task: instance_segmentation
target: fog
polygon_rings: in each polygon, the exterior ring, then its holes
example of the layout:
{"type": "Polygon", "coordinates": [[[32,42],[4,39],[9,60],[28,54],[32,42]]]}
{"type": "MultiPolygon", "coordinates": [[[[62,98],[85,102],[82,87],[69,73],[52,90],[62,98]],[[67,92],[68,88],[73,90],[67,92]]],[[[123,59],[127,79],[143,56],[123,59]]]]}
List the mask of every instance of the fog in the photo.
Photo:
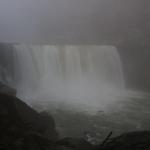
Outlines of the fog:
{"type": "Polygon", "coordinates": [[[135,36],[139,36],[141,30],[144,31],[142,27],[148,28],[146,24],[148,23],[147,19],[149,14],[149,3],[145,0],[125,0],[127,1],[121,0],[81,0],[74,1],[66,0],[45,0],[41,1],[31,0],[21,0],[23,1],[15,0],[10,1],[8,0],[0,0],[0,33],[1,31],[0,40],[2,42],[12,42],[19,43],[17,42],[40,43],[46,43],[59,44],[57,43],[71,44],[75,43],[82,44],[84,43],[89,44],[99,44],[102,42],[108,43],[115,42],[119,42],[123,40],[126,36],[130,34],[130,38],[135,36]]]}
{"type": "Polygon", "coordinates": [[[122,65],[119,54],[117,50],[114,46],[83,45],[65,45],[61,46],[51,45],[33,45],[17,44],[13,44],[11,48],[12,56],[14,60],[12,65],[13,71],[13,76],[8,73],[12,71],[7,68],[1,68],[1,75],[3,71],[5,73],[5,77],[0,81],[13,87],[17,90],[17,95],[21,98],[28,102],[32,102],[36,103],[38,101],[43,102],[50,102],[57,103],[61,102],[73,105],[77,107],[77,108],[82,107],[94,109],[101,109],[105,107],[115,101],[120,99],[122,94],[125,90],[125,84],[122,65]]]}
{"type": "Polygon", "coordinates": [[[77,108],[82,107],[85,109],[89,109],[89,108],[97,110],[102,109],[106,110],[107,107],[113,105],[114,103],[126,100],[132,97],[137,98],[141,98],[149,95],[149,73],[148,68],[150,63],[149,60],[149,50],[136,50],[129,51],[128,49],[125,51],[117,49],[115,46],[89,45],[57,45],[11,44],[1,44],[1,48],[0,52],[1,56],[0,64],[0,82],[10,86],[17,90],[17,96],[21,98],[25,101],[31,104],[32,103],[42,102],[43,104],[48,102],[59,103],[64,103],[64,102],[77,108]]]}
{"type": "Polygon", "coordinates": [[[79,45],[69,44],[63,45],[59,44],[55,45],[47,44],[28,44],[22,43],[18,44],[6,43],[0,44],[0,88],[2,86],[1,83],[17,90],[17,97],[18,97],[39,112],[45,111],[52,115],[56,122],[56,127],[61,137],[71,136],[76,137],[84,137],[85,130],[89,131],[95,142],[106,137],[109,131],[113,131],[115,135],[125,132],[140,130],[149,130],[149,108],[150,104],[149,97],[150,97],[149,90],[150,85],[149,68],[150,63],[149,59],[150,55],[148,48],[141,46],[139,41],[140,46],[130,45],[115,46],[113,45],[93,45],[85,44],[79,45]]]}
{"type": "MultiPolygon", "coordinates": [[[[54,95],[60,95],[55,91],[60,91],[61,98],[63,94],[63,99],[67,99],[63,87],[66,86],[56,75],[63,76],[60,69],[53,69],[56,68],[75,68],[70,70],[71,74],[66,77],[69,81],[68,89],[70,94],[71,95],[75,94],[81,101],[81,97],[87,96],[83,99],[91,99],[99,93],[100,97],[105,97],[109,95],[107,92],[112,90],[105,90],[102,87],[115,85],[115,87],[108,89],[116,89],[116,83],[124,86],[118,86],[124,87],[125,91],[123,95],[127,95],[128,91],[138,91],[135,93],[149,92],[150,83],[149,74],[149,57],[150,53],[148,52],[150,47],[149,42],[149,2],[145,0],[125,0],[102,0],[98,1],[82,0],[73,1],[65,0],[50,0],[52,1],[45,0],[41,1],[29,0],[15,0],[11,1],[5,0],[0,1],[0,42],[8,43],[10,44],[1,44],[1,61],[0,59],[2,69],[1,82],[4,82],[18,89],[18,95],[24,95],[23,97],[27,99],[32,99],[38,95],[49,95],[49,91],[53,91],[54,95]],[[105,45],[108,49],[103,52],[90,52],[91,57],[97,56],[94,62],[87,57],[88,50],[83,49],[80,55],[79,45],[98,45],[100,46],[105,45]],[[63,45],[74,45],[75,49],[70,56],[61,57],[63,52],[61,52],[59,61],[56,55],[51,51],[64,51],[63,45]],[[87,76],[81,75],[83,62],[89,67],[87,70],[93,70],[87,72],[87,76]],[[56,45],[55,50],[51,50],[51,48],[47,48],[42,44],[52,45],[56,45]],[[24,46],[17,46],[17,48],[15,43],[24,43],[24,46]],[[55,86],[55,90],[51,89],[51,84],[55,86]],[[73,82],[74,76],[79,79],[73,82]],[[39,44],[39,46],[30,46],[33,44],[39,44]],[[92,91],[91,93],[86,95],[87,91],[92,91]],[[61,62],[68,61],[65,65],[61,62]],[[44,73],[43,70],[51,70],[44,73]],[[95,88],[102,92],[96,92],[95,88]],[[76,94],[71,92],[78,90],[76,94]],[[107,55],[105,60],[103,56],[103,55],[107,55]],[[108,77],[107,80],[102,76],[108,77]],[[100,64],[104,64],[102,66],[99,67],[100,64]],[[57,71],[60,73],[53,73],[57,71]],[[49,73],[51,77],[49,80],[49,73]],[[115,83],[111,84],[113,80],[115,83]],[[89,89],[83,87],[90,87],[89,89]],[[109,51],[109,45],[111,47],[109,51]],[[74,60],[68,60],[72,58],[74,60]],[[92,76],[90,72],[93,72],[92,76]],[[110,80],[110,76],[113,78],[110,80]]],[[[105,100],[102,98],[103,103],[108,103],[105,101],[111,101],[110,98],[105,98],[110,100],[105,100]]],[[[119,94],[114,94],[118,96],[119,94]]]]}

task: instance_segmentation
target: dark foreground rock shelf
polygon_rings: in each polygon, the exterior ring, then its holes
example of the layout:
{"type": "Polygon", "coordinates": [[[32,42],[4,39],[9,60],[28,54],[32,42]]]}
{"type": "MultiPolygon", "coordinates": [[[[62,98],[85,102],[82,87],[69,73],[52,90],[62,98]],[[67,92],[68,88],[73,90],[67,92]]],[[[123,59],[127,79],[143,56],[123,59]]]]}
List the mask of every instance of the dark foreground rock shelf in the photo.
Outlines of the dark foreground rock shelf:
{"type": "Polygon", "coordinates": [[[137,131],[139,132],[135,132],[125,133],[108,141],[104,146],[100,147],[99,146],[99,150],[150,150],[150,131],[137,131]]]}
{"type": "Polygon", "coordinates": [[[103,143],[96,146],[91,144],[85,140],[81,138],[65,138],[60,140],[57,133],[55,129],[55,122],[52,116],[46,113],[39,113],[34,110],[29,106],[14,96],[0,93],[0,150],[150,150],[150,131],[146,131],[126,133],[119,136],[111,139],[111,137],[104,139],[103,143]]]}
{"type": "Polygon", "coordinates": [[[45,150],[44,147],[49,147],[51,143],[59,139],[56,131],[55,128],[55,123],[53,118],[49,115],[45,113],[40,114],[35,111],[30,107],[20,100],[14,96],[12,96],[4,94],[0,94],[0,150],[4,149],[12,150],[10,149],[20,150],[24,149],[28,150],[32,149],[36,150],[40,149],[45,150]]]}

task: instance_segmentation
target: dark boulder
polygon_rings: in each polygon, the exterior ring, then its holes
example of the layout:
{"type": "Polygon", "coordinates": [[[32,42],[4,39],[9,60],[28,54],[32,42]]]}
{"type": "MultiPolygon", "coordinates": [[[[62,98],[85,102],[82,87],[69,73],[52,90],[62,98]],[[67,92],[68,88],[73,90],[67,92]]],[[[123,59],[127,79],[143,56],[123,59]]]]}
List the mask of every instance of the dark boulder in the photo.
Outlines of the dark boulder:
{"type": "Polygon", "coordinates": [[[3,94],[1,92],[0,97],[0,150],[3,149],[12,149],[10,150],[16,149],[14,150],[20,149],[18,150],[26,149],[30,150],[35,149],[39,149],[46,150],[46,146],[47,147],[50,147],[58,138],[57,131],[56,133],[54,119],[49,115],[44,115],[37,112],[30,107],[19,99],[14,96],[3,94]],[[40,148],[41,146],[45,148],[40,148]],[[28,148],[23,148],[26,147],[28,148]]]}
{"type": "Polygon", "coordinates": [[[41,112],[40,115],[42,117],[41,122],[42,120],[41,129],[42,135],[52,141],[56,141],[58,139],[58,135],[55,129],[55,121],[51,115],[46,112],[41,112]]]}

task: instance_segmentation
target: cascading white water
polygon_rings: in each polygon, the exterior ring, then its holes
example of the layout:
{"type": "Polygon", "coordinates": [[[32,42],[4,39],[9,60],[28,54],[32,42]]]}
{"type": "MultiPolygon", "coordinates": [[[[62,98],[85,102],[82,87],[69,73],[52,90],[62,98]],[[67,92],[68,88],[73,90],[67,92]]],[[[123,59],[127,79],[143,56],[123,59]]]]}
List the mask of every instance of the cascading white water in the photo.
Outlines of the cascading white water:
{"type": "Polygon", "coordinates": [[[116,100],[116,98],[124,88],[124,80],[123,76],[122,67],[119,55],[116,48],[112,46],[82,45],[67,45],[63,46],[37,45],[14,45],[15,60],[16,80],[17,78],[16,86],[18,91],[18,95],[26,99],[36,99],[56,101],[62,101],[74,104],[80,104],[97,107],[103,106],[111,101],[116,100]]]}

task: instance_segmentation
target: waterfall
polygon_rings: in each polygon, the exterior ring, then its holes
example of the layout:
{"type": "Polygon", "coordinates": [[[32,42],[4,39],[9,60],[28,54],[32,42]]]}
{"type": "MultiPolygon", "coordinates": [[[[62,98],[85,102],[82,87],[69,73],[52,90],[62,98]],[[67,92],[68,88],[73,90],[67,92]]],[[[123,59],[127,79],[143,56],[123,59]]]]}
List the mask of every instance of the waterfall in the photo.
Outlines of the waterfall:
{"type": "Polygon", "coordinates": [[[15,76],[15,86],[18,91],[18,96],[30,100],[37,99],[55,101],[62,101],[75,104],[82,104],[94,106],[98,107],[106,104],[116,99],[124,88],[124,79],[123,75],[122,66],[119,55],[116,48],[113,46],[84,45],[59,45],[61,46],[53,45],[31,45],[17,44],[13,45],[15,60],[14,64],[15,76]]]}

